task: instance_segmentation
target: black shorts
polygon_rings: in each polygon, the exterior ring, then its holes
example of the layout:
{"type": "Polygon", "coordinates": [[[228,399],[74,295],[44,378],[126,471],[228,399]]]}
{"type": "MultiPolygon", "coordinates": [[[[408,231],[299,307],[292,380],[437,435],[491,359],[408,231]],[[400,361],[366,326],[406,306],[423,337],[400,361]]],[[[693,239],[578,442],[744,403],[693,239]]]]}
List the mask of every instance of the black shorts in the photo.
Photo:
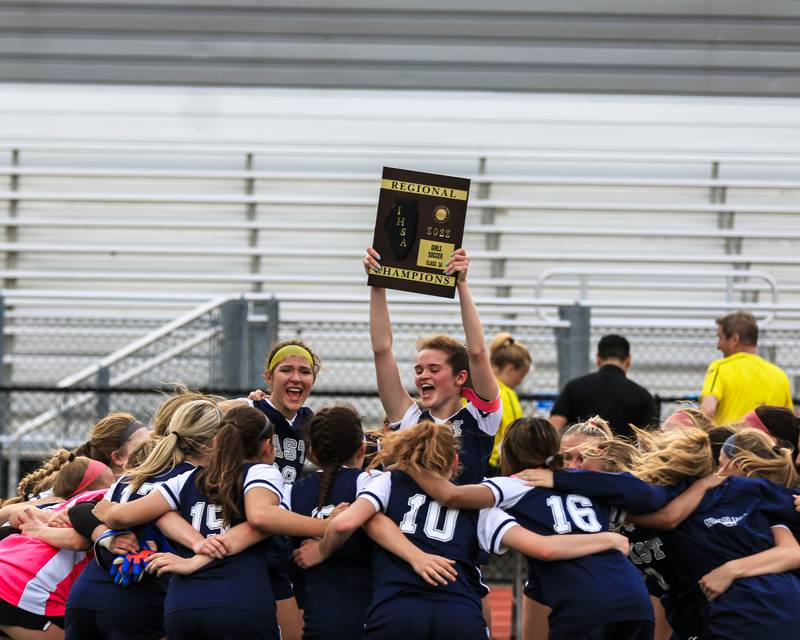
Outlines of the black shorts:
{"type": "Polygon", "coordinates": [[[5,601],[0,598],[0,626],[12,626],[41,631],[46,629],[52,624],[64,629],[64,616],[51,617],[35,614],[24,610],[5,601]]]}

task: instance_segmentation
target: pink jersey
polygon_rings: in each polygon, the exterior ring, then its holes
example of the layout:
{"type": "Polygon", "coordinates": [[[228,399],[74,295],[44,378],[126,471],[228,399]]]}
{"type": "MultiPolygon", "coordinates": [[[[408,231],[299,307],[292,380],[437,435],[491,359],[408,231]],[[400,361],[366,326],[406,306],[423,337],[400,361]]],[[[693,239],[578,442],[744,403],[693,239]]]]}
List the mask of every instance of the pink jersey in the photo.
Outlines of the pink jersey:
{"type": "MultiPolygon", "coordinates": [[[[67,598],[73,584],[91,558],[87,552],[58,549],[42,541],[20,534],[13,534],[0,541],[0,599],[31,613],[52,617],[64,616],[67,598]]],[[[52,510],[57,511],[70,508],[78,503],[102,498],[106,490],[84,492],[66,502],[56,505],[52,510]]]]}

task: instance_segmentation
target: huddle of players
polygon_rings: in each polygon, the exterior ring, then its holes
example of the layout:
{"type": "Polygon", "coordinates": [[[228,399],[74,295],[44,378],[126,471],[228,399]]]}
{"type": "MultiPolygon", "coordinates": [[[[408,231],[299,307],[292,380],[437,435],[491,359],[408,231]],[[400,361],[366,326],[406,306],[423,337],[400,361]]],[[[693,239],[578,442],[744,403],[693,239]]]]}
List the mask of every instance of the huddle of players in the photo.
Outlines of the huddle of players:
{"type": "MultiPolygon", "coordinates": [[[[115,417],[114,450],[101,461],[121,476],[106,492],[110,474],[79,457],[61,455],[56,481],[72,466],[83,464],[72,484],[52,487],[50,495],[65,499],[47,510],[16,503],[0,515],[23,530],[0,541],[0,628],[13,638],[72,638],[295,638],[486,638],[481,599],[487,593],[478,568],[488,554],[514,549],[528,557],[527,596],[550,607],[549,638],[653,638],[655,626],[651,595],[658,597],[677,638],[795,637],[800,621],[800,581],[791,571],[800,568],[800,550],[794,535],[799,520],[791,491],[798,483],[791,455],[760,430],[742,429],[725,436],[687,423],[669,431],[639,433],[639,447],[614,439],[598,420],[560,434],[546,419],[520,418],[505,429],[499,477],[483,479],[502,411],[477,312],[466,281],[468,258],[461,249],[450,258],[448,272],[456,275],[466,345],[442,335],[419,343],[415,369],[416,403],[405,390],[393,355],[391,326],[384,289],[371,288],[370,321],[378,388],[390,427],[366,465],[367,446],[359,416],[345,407],[329,407],[314,414],[304,406],[319,369],[318,357],[299,340],[277,345],[268,356],[265,376],[271,394],[250,400],[226,400],[182,392],[166,401],[157,415],[153,436],[133,449],[142,427],[132,419],[115,417]],[[85,557],[90,538],[101,561],[155,547],[148,559],[148,576],[127,590],[115,585],[105,568],[85,557]],[[306,456],[321,470],[300,479],[306,456]],[[52,548],[52,557],[31,552],[30,544],[52,548]],[[53,577],[53,557],[71,568],[53,577]],[[562,471],[562,455],[577,470],[562,471]],[[46,591],[42,605],[29,596],[46,591]]],[[[39,493],[48,479],[26,482],[25,497],[39,493]]],[[[375,268],[380,258],[370,249],[364,267],[375,268]]],[[[101,420],[91,434],[99,446],[105,423],[101,420]]]]}

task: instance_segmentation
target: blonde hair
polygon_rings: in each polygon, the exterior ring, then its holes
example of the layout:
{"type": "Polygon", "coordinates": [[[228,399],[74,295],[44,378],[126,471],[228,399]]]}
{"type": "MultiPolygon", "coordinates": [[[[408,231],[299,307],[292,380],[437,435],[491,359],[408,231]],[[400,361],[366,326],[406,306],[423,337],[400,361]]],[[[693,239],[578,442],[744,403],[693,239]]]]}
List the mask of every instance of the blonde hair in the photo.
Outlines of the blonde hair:
{"type": "Polygon", "coordinates": [[[635,430],[642,453],[640,459],[631,470],[636,475],[643,480],[658,485],[673,485],[688,477],[700,477],[710,474],[714,469],[714,461],[712,457],[709,435],[701,429],[690,427],[684,427],[670,432],[635,430]]]}
{"type": "Polygon", "coordinates": [[[203,453],[217,432],[221,421],[221,413],[213,401],[205,399],[188,401],[176,410],[167,428],[167,432],[157,443],[145,460],[136,469],[125,469],[133,491],[137,491],[146,479],[170,470],[185,460],[186,455],[203,453]]]}
{"type": "Polygon", "coordinates": [[[412,427],[388,433],[381,440],[381,448],[371,462],[368,468],[373,469],[382,464],[394,464],[402,470],[411,470],[418,472],[424,469],[449,478],[452,472],[454,459],[459,450],[459,442],[451,426],[444,424],[437,424],[430,421],[423,421],[412,427]]]}
{"type": "Polygon", "coordinates": [[[614,435],[607,421],[598,416],[594,416],[586,421],[574,424],[567,428],[562,435],[562,439],[567,436],[572,435],[580,435],[607,441],[614,439],[614,435]]]}
{"type": "MultiPolygon", "coordinates": [[[[152,422],[153,437],[163,437],[166,433],[168,427],[171,420],[178,408],[189,402],[199,400],[206,400],[218,403],[225,399],[220,396],[213,396],[194,391],[183,385],[177,384],[174,393],[163,400],[154,414],[152,422]]],[[[136,466],[132,464],[129,466],[136,466]]]]}
{"type": "Polygon", "coordinates": [[[707,432],[711,430],[714,426],[711,420],[699,409],[692,407],[682,407],[671,414],[664,422],[665,425],[672,418],[678,414],[682,414],[686,416],[692,424],[690,425],[685,425],[681,422],[681,426],[692,426],[703,430],[707,432]]]}
{"type": "Polygon", "coordinates": [[[771,438],[762,431],[752,428],[743,428],[735,434],[731,464],[735,466],[747,477],[764,478],[788,488],[795,488],[800,480],[792,459],[790,450],[776,446],[771,438]]]}
{"type": "Polygon", "coordinates": [[[531,366],[532,362],[531,354],[524,344],[515,340],[511,333],[505,332],[501,332],[492,339],[489,349],[490,353],[490,361],[492,366],[499,371],[503,370],[507,365],[511,365],[514,369],[519,370],[525,369],[531,366]]]}
{"type": "Polygon", "coordinates": [[[621,440],[614,439],[610,440],[604,440],[585,446],[580,453],[584,459],[596,459],[602,461],[603,470],[607,472],[630,472],[638,467],[642,459],[640,452],[635,446],[621,440]]]}
{"type": "Polygon", "coordinates": [[[112,454],[123,446],[127,440],[126,434],[133,423],[137,422],[136,418],[130,413],[119,412],[109,414],[100,420],[91,428],[89,440],[72,452],[77,456],[85,456],[111,466],[112,462],[112,454]]]}

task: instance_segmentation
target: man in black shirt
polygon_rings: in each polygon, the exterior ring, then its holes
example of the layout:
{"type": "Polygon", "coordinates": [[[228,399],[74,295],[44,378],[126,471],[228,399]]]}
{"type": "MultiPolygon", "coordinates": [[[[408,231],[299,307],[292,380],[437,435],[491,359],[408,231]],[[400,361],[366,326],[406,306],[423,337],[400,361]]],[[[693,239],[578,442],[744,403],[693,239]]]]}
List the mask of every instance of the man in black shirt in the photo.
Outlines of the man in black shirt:
{"type": "Polygon", "coordinates": [[[568,382],[559,395],[551,411],[550,422],[561,431],[568,425],[583,421],[596,415],[606,420],[616,435],[633,438],[630,423],[642,428],[657,422],[653,398],[647,390],[626,377],[626,373],[631,364],[630,347],[628,340],[620,335],[606,335],[599,342],[596,362],[599,370],[568,382]]]}

